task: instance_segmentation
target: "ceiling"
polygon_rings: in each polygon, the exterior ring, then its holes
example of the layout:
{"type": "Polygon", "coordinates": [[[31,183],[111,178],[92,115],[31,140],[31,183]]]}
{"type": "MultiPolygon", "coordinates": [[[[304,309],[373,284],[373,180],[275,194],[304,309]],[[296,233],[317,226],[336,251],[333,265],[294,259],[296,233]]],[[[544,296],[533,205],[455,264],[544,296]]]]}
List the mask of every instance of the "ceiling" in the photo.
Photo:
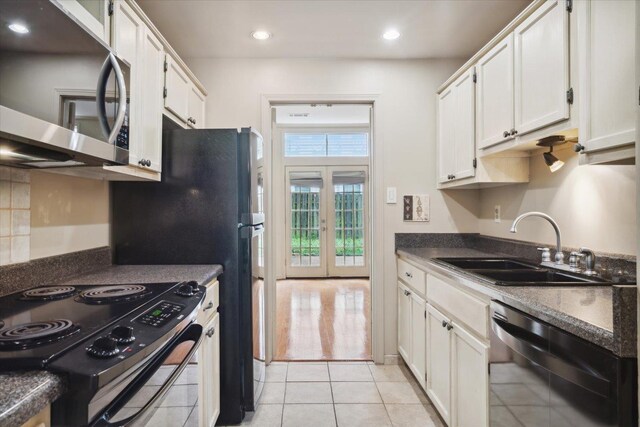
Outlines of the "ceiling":
{"type": "Polygon", "coordinates": [[[529,4],[531,0],[431,0],[427,1],[311,0],[254,0],[250,1],[194,0],[137,0],[138,3],[181,56],[187,57],[240,58],[369,58],[373,59],[428,58],[466,58],[471,56],[529,4]],[[265,41],[254,40],[250,34],[258,29],[272,32],[272,37],[265,41]],[[382,39],[382,33],[393,27],[401,33],[400,39],[392,41],[382,39]]]}

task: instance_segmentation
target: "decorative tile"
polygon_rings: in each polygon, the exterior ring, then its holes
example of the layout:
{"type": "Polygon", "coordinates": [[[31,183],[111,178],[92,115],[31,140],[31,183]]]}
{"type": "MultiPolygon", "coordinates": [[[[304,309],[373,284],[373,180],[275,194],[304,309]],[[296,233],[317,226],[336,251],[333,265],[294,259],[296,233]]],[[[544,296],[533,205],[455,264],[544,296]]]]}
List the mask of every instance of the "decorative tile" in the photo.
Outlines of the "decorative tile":
{"type": "Polygon", "coordinates": [[[7,209],[2,209],[4,210],[0,210],[0,237],[7,237],[11,235],[11,211],[7,209]]]}
{"type": "Polygon", "coordinates": [[[311,426],[316,427],[336,427],[335,415],[333,405],[329,404],[292,404],[284,406],[283,419],[282,427],[287,427],[311,426]]]}
{"type": "Polygon", "coordinates": [[[338,427],[379,427],[392,425],[384,405],[382,404],[335,404],[336,419],[338,423],[338,427]]]}
{"type": "Polygon", "coordinates": [[[333,403],[332,396],[331,387],[329,382],[301,382],[297,383],[286,383],[285,403],[333,403]]]}
{"type": "Polygon", "coordinates": [[[329,364],[329,370],[331,381],[345,381],[349,382],[360,381],[373,381],[373,377],[369,369],[366,364],[353,365],[349,364],[329,364]]]}
{"type": "Polygon", "coordinates": [[[0,265],[8,265],[11,261],[10,253],[11,253],[11,237],[0,237],[0,265]]]}
{"type": "Polygon", "coordinates": [[[29,170],[25,169],[11,168],[11,181],[14,182],[30,183],[30,174],[29,170]]]}
{"type": "Polygon", "coordinates": [[[11,237],[11,263],[18,263],[25,262],[29,261],[30,249],[30,236],[18,236],[14,237],[11,237]]]}
{"type": "Polygon", "coordinates": [[[30,234],[30,210],[21,209],[17,210],[11,210],[11,236],[22,236],[30,234]]]}
{"type": "Polygon", "coordinates": [[[381,382],[376,384],[385,404],[420,404],[420,400],[411,386],[408,382],[381,382]]]}
{"type": "Polygon", "coordinates": [[[422,404],[386,404],[385,406],[394,427],[396,426],[409,427],[435,427],[440,425],[438,420],[433,420],[425,408],[422,404]]]}
{"type": "Polygon", "coordinates": [[[295,364],[291,363],[288,367],[287,378],[287,382],[311,382],[315,381],[322,382],[329,381],[329,376],[327,364],[295,364]]]}
{"type": "Polygon", "coordinates": [[[0,180],[0,209],[9,209],[11,206],[11,185],[10,181],[6,180],[0,180]]]}
{"type": "Polygon", "coordinates": [[[374,382],[331,382],[333,397],[335,403],[382,403],[382,399],[374,382]]]}
{"type": "Polygon", "coordinates": [[[30,184],[26,183],[19,183],[11,182],[11,209],[30,209],[30,184]]]}
{"type": "Polygon", "coordinates": [[[286,383],[283,382],[275,383],[265,383],[260,399],[260,404],[271,404],[284,403],[285,391],[285,387],[286,383]]]}

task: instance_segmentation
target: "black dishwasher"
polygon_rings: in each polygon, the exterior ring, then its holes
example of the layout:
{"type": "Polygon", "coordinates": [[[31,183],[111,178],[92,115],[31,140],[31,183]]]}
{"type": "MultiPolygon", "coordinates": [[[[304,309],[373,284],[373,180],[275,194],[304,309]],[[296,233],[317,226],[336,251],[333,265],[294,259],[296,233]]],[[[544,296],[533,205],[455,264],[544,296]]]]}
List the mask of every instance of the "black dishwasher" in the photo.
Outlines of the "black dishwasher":
{"type": "Polygon", "coordinates": [[[609,351],[513,308],[493,300],[491,307],[490,394],[490,414],[491,426],[549,426],[553,427],[568,426],[638,426],[637,395],[637,360],[633,358],[619,358],[609,351]]]}

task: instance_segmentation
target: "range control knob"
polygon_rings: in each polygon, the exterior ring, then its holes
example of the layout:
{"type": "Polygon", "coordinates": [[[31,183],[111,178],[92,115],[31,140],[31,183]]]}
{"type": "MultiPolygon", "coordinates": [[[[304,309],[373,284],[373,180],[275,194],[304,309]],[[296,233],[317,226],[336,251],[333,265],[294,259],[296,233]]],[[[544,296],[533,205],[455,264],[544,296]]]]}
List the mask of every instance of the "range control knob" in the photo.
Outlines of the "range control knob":
{"type": "Polygon", "coordinates": [[[190,281],[188,282],[187,282],[191,287],[194,293],[200,292],[199,291],[198,283],[195,281],[190,281]]]}
{"type": "Polygon", "coordinates": [[[108,358],[114,356],[119,353],[117,346],[117,341],[113,338],[109,336],[103,336],[96,339],[91,346],[86,349],[87,353],[92,356],[102,358],[108,358]]]}
{"type": "Polygon", "coordinates": [[[194,295],[195,294],[194,289],[190,284],[191,283],[187,282],[179,285],[176,291],[176,294],[189,297],[194,295]]]}
{"type": "Polygon", "coordinates": [[[119,325],[114,328],[111,332],[110,336],[119,344],[128,344],[134,341],[135,337],[133,334],[133,328],[129,326],[125,326],[119,325]]]}

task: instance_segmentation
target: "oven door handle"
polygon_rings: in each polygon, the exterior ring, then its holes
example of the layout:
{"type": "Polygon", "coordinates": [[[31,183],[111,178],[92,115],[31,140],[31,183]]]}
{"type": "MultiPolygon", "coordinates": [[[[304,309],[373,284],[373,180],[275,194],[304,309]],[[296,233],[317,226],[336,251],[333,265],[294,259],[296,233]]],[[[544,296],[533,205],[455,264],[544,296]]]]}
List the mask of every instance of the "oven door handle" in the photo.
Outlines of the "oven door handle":
{"type": "Polygon", "coordinates": [[[155,357],[150,366],[145,369],[102,414],[91,426],[94,427],[110,427],[133,426],[156,408],[158,403],[166,394],[188,364],[197,350],[201,342],[203,329],[201,325],[197,324],[191,324],[165,349],[159,355],[155,357]],[[137,412],[133,415],[125,419],[110,423],[109,418],[114,415],[128,403],[139,391],[162,365],[175,348],[186,341],[195,341],[195,343],[179,366],[175,369],[151,399],[137,412]]]}
{"type": "Polygon", "coordinates": [[[538,365],[550,372],[603,397],[609,397],[611,393],[611,385],[609,381],[593,373],[585,371],[570,361],[561,358],[547,350],[541,348],[531,341],[523,334],[518,333],[519,328],[514,326],[500,318],[493,316],[492,328],[497,337],[513,350],[538,365]]]}

